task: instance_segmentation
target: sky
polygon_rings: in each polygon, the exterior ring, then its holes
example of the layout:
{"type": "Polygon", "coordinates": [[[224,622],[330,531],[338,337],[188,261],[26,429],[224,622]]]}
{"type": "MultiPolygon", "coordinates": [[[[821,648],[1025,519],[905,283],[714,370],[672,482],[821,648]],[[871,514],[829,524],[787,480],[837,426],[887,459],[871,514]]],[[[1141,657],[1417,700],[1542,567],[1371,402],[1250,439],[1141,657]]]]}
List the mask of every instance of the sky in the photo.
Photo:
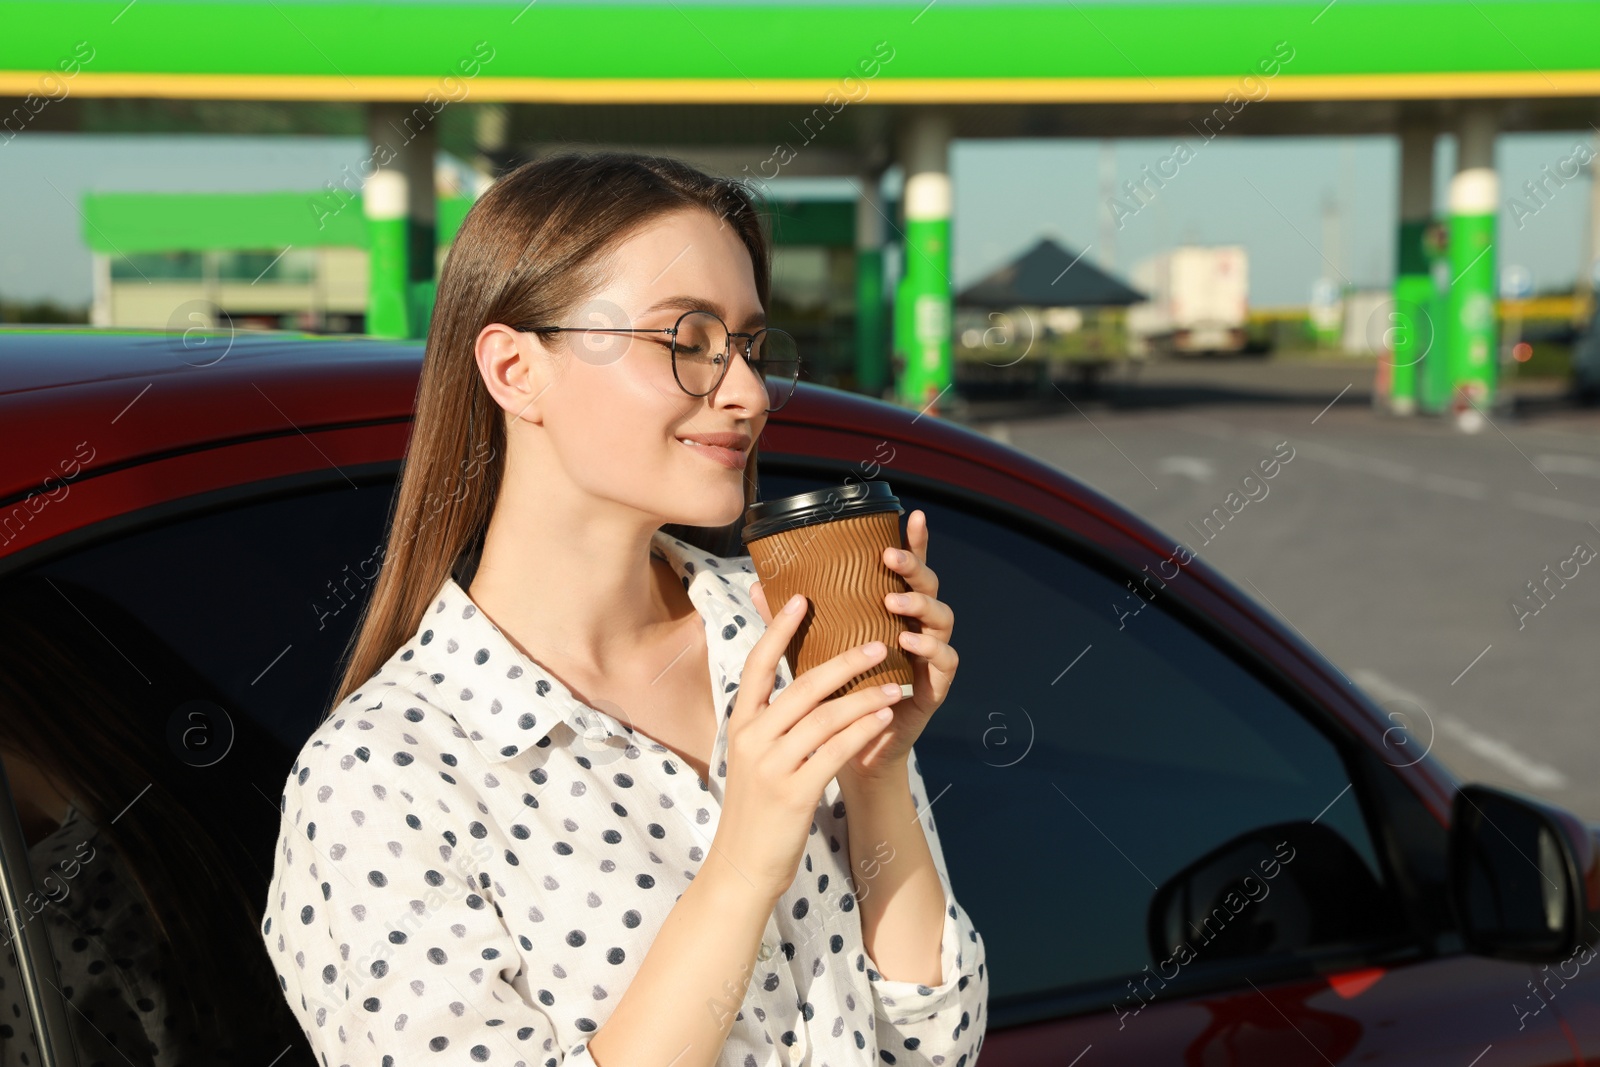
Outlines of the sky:
{"type": "MultiPolygon", "coordinates": [[[[1304,305],[1319,277],[1345,278],[1358,287],[1385,287],[1392,281],[1397,210],[1398,144],[1393,138],[1373,137],[1193,139],[1195,154],[1157,194],[1114,229],[1101,192],[1102,153],[1111,151],[1118,185],[1174,152],[1171,139],[956,141],[951,149],[953,285],[959,289],[1013,258],[1046,234],[1124,277],[1139,259],[1178,243],[1243,244],[1249,256],[1251,305],[1304,305]],[[1336,225],[1326,225],[1325,203],[1337,203],[1336,225]]],[[[0,298],[88,304],[92,273],[77,201],[89,191],[300,191],[318,188],[369,153],[361,138],[181,136],[25,133],[0,144],[0,298]]],[[[1498,262],[1530,270],[1536,291],[1572,285],[1579,267],[1590,204],[1589,178],[1580,175],[1539,206],[1520,191],[1523,182],[1572,155],[1577,145],[1595,146],[1594,130],[1500,136],[1495,159],[1502,180],[1498,262]],[[1526,209],[1514,212],[1512,198],[1521,197],[1526,209]]],[[[1435,153],[1435,206],[1442,209],[1454,160],[1454,138],[1441,135],[1435,153]]]]}

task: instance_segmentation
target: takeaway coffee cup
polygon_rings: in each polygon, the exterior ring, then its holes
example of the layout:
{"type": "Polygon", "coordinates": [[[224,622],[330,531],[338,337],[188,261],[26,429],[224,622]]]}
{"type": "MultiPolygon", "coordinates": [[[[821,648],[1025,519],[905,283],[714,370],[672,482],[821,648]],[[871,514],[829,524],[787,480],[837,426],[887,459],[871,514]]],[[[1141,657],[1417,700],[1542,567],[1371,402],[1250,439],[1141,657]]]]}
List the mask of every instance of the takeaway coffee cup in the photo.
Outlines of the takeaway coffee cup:
{"type": "Polygon", "coordinates": [[[889,592],[908,592],[907,582],[882,561],[886,547],[903,548],[899,522],[903,509],[887,481],[877,480],[833,487],[753,504],[747,509],[742,536],[771,610],[778,611],[795,592],[807,596],[807,612],[786,652],[794,677],[850,648],[876,639],[885,642],[887,657],[831,694],[829,699],[887,683],[898,683],[907,694],[913,681],[912,665],[897,636],[912,628],[905,618],[890,611],[883,601],[889,592]]]}

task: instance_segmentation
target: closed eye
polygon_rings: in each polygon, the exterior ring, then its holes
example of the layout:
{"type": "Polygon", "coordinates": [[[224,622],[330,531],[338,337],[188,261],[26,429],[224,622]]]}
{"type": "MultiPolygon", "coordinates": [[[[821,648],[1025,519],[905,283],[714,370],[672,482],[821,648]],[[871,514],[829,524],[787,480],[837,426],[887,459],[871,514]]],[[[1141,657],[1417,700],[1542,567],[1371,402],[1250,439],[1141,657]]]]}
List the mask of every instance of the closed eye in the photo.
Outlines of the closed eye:
{"type": "Polygon", "coordinates": [[[709,361],[712,355],[706,343],[697,343],[680,338],[677,347],[677,358],[698,361],[709,361]]]}

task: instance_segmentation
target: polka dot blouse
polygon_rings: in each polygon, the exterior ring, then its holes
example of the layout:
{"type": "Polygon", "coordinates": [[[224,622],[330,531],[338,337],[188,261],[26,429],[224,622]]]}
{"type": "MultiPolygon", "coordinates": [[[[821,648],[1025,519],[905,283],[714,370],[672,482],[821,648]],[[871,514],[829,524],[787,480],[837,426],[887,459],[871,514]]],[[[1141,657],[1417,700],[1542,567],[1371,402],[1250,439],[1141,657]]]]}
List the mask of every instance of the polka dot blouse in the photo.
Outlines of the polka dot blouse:
{"type": "MultiPolygon", "coordinates": [[[[705,623],[715,690],[725,696],[706,782],[663,745],[602,710],[587,706],[507,639],[452,577],[445,579],[411,639],[311,734],[286,778],[273,878],[261,931],[285,994],[324,1067],[499,1063],[511,1067],[591,1067],[587,1041],[608,1019],[677,899],[694,878],[717,829],[726,773],[727,725],[745,658],[765,627],[749,596],[756,575],[749,557],[720,558],[658,531],[652,550],[672,565],[705,623]]],[[[769,917],[743,1002],[725,1005],[735,1019],[718,1063],[732,1067],[771,1065],[973,1067],[985,1032],[988,984],[983,941],[954,896],[914,751],[909,782],[946,897],[937,986],[884,978],[865,949],[851,878],[846,811],[835,779],[820,800],[797,874],[769,917]]],[[[793,681],[785,658],[775,684],[793,681]]]]}

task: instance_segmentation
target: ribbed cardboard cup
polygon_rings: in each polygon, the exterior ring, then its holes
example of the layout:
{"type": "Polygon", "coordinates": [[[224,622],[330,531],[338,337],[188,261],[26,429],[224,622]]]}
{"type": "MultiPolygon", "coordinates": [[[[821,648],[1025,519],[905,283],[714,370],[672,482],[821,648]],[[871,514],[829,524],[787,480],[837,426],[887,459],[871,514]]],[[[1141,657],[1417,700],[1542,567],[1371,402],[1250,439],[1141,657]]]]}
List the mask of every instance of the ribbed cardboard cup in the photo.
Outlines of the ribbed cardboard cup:
{"type": "Polygon", "coordinates": [[[912,663],[899,643],[899,635],[915,625],[889,610],[883,600],[888,593],[910,591],[906,581],[883,562],[884,549],[903,546],[898,518],[904,511],[887,481],[875,480],[804,493],[750,505],[741,537],[752,559],[770,610],[778,612],[795,592],[807,596],[807,613],[785,652],[794,677],[848,649],[876,639],[885,642],[887,657],[828,696],[829,700],[884,683],[898,683],[907,694],[913,682],[912,663]]]}

